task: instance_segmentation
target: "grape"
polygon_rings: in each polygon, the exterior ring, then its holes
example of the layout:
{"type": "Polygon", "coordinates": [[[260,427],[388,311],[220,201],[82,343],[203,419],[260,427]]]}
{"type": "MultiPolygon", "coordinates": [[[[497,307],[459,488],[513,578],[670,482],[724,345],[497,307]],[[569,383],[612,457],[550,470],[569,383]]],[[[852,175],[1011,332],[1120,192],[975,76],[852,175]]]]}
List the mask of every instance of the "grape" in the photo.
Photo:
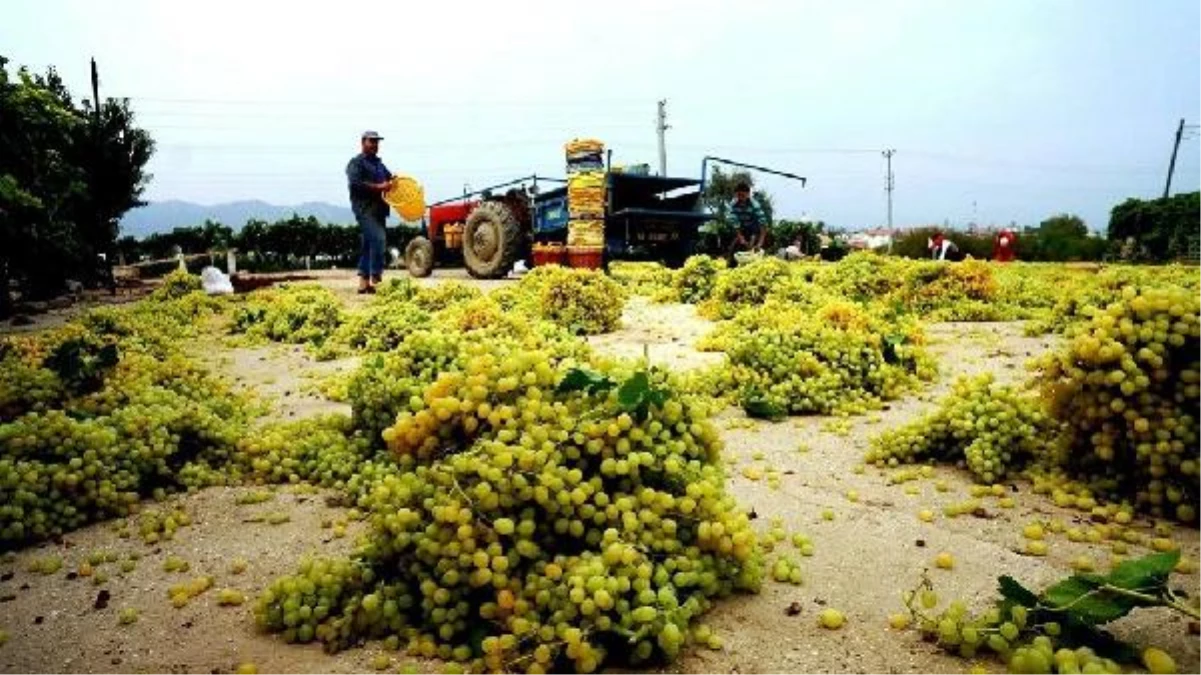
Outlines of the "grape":
{"type": "Polygon", "coordinates": [[[1154,647],[1151,647],[1144,650],[1142,654],[1142,660],[1144,665],[1150,673],[1177,673],[1177,668],[1176,663],[1172,657],[1164,651],[1154,647]]]}
{"type": "Polygon", "coordinates": [[[1048,546],[1045,541],[1037,540],[1031,540],[1026,542],[1025,551],[1028,555],[1037,556],[1045,556],[1048,551],[1048,546]]]}
{"type": "Polygon", "coordinates": [[[1043,527],[1038,523],[1031,523],[1024,526],[1022,530],[1022,535],[1029,540],[1042,540],[1045,536],[1043,527]]]}
{"type": "Polygon", "coordinates": [[[940,552],[936,557],[935,564],[938,568],[950,570],[954,567],[954,558],[949,552],[940,552]]]}
{"type": "Polygon", "coordinates": [[[818,620],[821,627],[832,630],[840,629],[845,624],[845,617],[843,613],[836,609],[830,608],[825,608],[819,614],[818,620]]]}
{"type": "Polygon", "coordinates": [[[237,665],[235,672],[239,675],[256,675],[258,672],[258,668],[254,663],[248,662],[242,662],[237,665]]]}
{"type": "Polygon", "coordinates": [[[901,613],[894,613],[889,615],[888,619],[890,627],[896,630],[902,630],[908,627],[910,623],[910,618],[908,615],[901,613]]]}
{"type": "Polygon", "coordinates": [[[218,594],[218,604],[224,606],[236,606],[245,603],[245,597],[240,591],[233,589],[226,588],[220,590],[218,594]]]}
{"type": "Polygon", "coordinates": [[[127,625],[135,623],[138,619],[138,611],[134,608],[130,607],[126,607],[121,609],[118,615],[118,620],[121,625],[127,625]]]}

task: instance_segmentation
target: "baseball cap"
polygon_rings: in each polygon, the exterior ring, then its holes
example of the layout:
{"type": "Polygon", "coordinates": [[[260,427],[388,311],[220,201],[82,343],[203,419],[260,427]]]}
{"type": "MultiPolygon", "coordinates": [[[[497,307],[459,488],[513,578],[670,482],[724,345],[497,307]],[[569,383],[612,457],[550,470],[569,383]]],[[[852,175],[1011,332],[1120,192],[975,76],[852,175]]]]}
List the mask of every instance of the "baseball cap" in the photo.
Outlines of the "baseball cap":
{"type": "Polygon", "coordinates": [[[383,140],[383,137],[378,134],[378,132],[369,130],[363,132],[360,139],[368,139],[383,140]]]}

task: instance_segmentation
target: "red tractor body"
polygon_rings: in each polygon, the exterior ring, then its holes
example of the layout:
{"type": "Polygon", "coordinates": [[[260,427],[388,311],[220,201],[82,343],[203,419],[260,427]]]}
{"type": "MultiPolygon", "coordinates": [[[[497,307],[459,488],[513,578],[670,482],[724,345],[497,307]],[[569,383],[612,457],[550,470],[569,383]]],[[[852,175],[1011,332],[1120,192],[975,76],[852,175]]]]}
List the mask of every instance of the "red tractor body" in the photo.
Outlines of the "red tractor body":
{"type": "Polygon", "coordinates": [[[466,222],[471,212],[480,203],[478,200],[470,201],[453,202],[430,207],[428,217],[428,236],[431,241],[441,241],[444,226],[449,224],[466,222]]]}

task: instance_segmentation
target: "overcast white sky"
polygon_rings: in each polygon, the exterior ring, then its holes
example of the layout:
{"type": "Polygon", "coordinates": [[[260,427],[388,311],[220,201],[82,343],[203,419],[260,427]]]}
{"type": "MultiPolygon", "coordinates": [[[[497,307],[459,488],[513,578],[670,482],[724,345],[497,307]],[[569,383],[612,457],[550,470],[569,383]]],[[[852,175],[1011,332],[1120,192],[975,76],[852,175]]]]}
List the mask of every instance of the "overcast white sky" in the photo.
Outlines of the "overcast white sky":
{"type": "MultiPolygon", "coordinates": [[[[899,225],[970,222],[1030,224],[1061,210],[1079,213],[1095,229],[1104,229],[1111,206],[1129,196],[1154,197],[1161,193],[1177,120],[1201,122],[1201,11],[1196,0],[1101,0],[715,1],[365,2],[81,2],[24,0],[5,4],[0,25],[0,55],[39,70],[53,63],[81,98],[87,90],[88,57],[98,58],[104,96],[127,96],[158,143],[147,198],[215,202],[256,198],[279,204],[346,200],[342,171],[364,128],[386,135],[381,154],[392,170],[418,177],[431,200],[529,173],[562,175],[562,142],[576,136],[600,137],[614,150],[614,162],[656,162],[655,101],[667,98],[669,174],[699,176],[702,155],[710,153],[800,173],[811,178],[807,189],[784,179],[763,179],[783,216],[809,215],[848,228],[879,225],[886,217],[882,148],[895,148],[895,222],[899,225]]],[[[1173,190],[1197,190],[1201,181],[1198,139],[1183,141],[1173,190]]]]}

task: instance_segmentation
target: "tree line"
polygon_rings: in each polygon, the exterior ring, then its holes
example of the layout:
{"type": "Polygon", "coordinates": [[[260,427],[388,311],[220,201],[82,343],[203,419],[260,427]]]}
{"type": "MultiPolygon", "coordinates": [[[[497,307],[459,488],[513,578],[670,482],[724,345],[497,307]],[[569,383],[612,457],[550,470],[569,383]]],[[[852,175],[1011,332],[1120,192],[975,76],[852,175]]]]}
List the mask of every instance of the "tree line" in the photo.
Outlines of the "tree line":
{"type": "MultiPolygon", "coordinates": [[[[177,254],[223,253],[232,249],[237,251],[238,269],[252,272],[284,271],[303,268],[307,262],[319,261],[325,266],[353,266],[358,260],[361,239],[359,226],[322,223],[314,217],[294,215],[271,223],[260,219],[251,219],[238,231],[227,225],[207,219],[203,225],[175,228],[169,232],[155,233],[141,239],[126,235],[116,242],[120,257],[127,265],[147,260],[162,260],[172,258],[177,254]]],[[[387,227],[388,246],[401,250],[418,232],[415,228],[387,227]]]]}

